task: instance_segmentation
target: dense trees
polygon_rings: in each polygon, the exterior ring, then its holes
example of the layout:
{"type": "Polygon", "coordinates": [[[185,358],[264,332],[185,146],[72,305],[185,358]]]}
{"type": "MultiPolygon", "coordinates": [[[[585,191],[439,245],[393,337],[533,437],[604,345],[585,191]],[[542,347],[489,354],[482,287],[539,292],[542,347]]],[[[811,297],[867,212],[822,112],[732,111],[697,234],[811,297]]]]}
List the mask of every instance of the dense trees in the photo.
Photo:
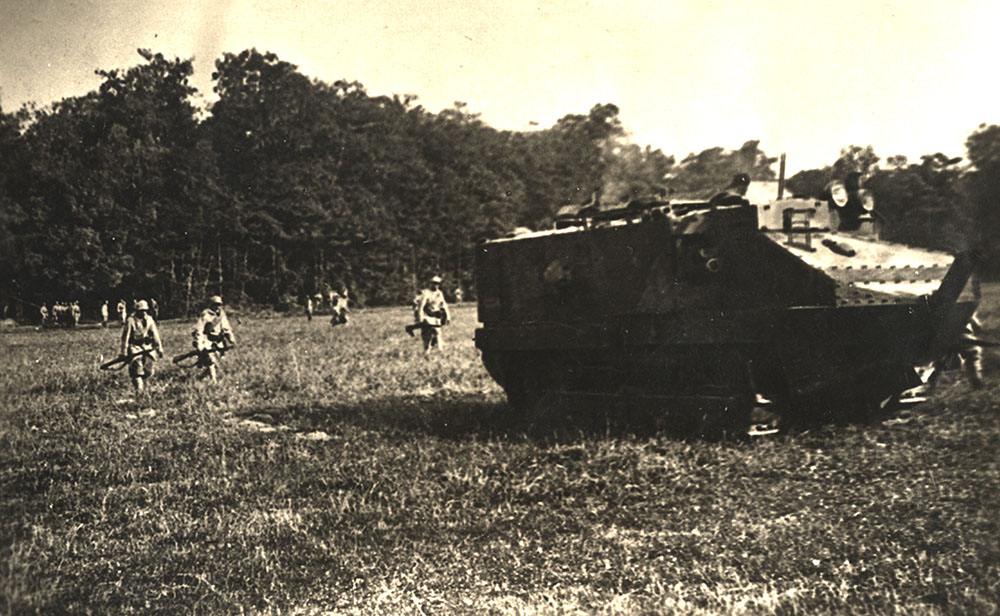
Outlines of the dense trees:
{"type": "Polygon", "coordinates": [[[993,125],[989,126],[982,125],[967,139],[966,146],[972,167],[967,177],[966,187],[969,206],[967,216],[971,223],[970,241],[980,252],[985,266],[993,276],[1000,276],[1000,240],[998,232],[1000,228],[1000,126],[993,125]]]}
{"type": "Polygon", "coordinates": [[[431,273],[445,273],[451,285],[472,286],[473,246],[476,238],[498,236],[516,227],[547,225],[559,204],[586,201],[606,183],[617,183],[615,199],[660,188],[673,161],[658,151],[627,145],[615,105],[597,105],[586,115],[568,114],[549,129],[526,133],[497,131],[459,103],[435,115],[417,105],[415,96],[370,96],[360,83],[311,80],[273,54],[250,50],[220,57],[213,75],[217,100],[203,113],[192,105],[191,62],[139,50],[144,62],[127,70],[97,71],[104,81],[98,90],[31,113],[3,114],[0,129],[0,258],[0,295],[30,303],[75,297],[94,307],[103,297],[157,297],[169,313],[189,312],[208,292],[221,292],[233,302],[287,304],[317,291],[347,287],[358,300],[378,303],[403,300],[431,273]]]}
{"type": "MultiPolygon", "coordinates": [[[[677,162],[662,152],[628,143],[614,104],[597,104],[586,114],[567,114],[549,128],[524,132],[495,130],[460,103],[435,114],[422,108],[414,95],[372,96],[357,82],[312,80],[273,54],[251,50],[218,58],[214,74],[216,101],[204,111],[193,106],[192,62],[139,50],[143,62],[126,70],[97,71],[104,81],[96,91],[42,108],[0,114],[0,299],[30,304],[72,297],[93,308],[104,298],[155,296],[172,315],[190,311],[205,294],[221,292],[235,303],[287,304],[313,292],[348,287],[356,298],[372,303],[403,301],[430,273],[444,273],[448,286],[472,287],[473,245],[478,238],[497,236],[518,226],[545,227],[561,205],[596,200],[608,204],[651,195],[709,193],[726,184],[734,172],[747,172],[756,180],[774,179],[773,162],[753,140],[733,151],[713,147],[677,162]]],[[[883,171],[872,148],[849,147],[831,167],[799,174],[789,183],[809,193],[846,169],[866,170],[881,207],[895,222],[894,238],[940,248],[974,243],[996,258],[995,240],[981,230],[969,236],[970,220],[998,222],[1000,128],[983,126],[969,140],[969,163],[934,154],[913,165],[895,156],[883,171]]]]}

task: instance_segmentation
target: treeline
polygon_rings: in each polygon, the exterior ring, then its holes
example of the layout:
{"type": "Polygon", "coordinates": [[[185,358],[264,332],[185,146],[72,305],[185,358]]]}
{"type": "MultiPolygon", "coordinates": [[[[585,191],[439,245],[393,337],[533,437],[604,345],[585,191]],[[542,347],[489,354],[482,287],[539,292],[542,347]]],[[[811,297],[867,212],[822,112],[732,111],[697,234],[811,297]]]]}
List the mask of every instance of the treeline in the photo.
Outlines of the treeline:
{"type": "MultiPolygon", "coordinates": [[[[0,300],[21,309],[58,300],[80,300],[86,313],[107,298],[156,297],[167,315],[190,313],[207,294],[220,293],[232,304],[287,306],[320,290],[348,288],[356,301],[375,305],[405,301],[431,274],[442,273],[448,287],[474,292],[473,247],[478,238],[499,236],[517,227],[547,227],[559,206],[596,199],[608,203],[674,191],[691,192],[724,186],[734,172],[749,172],[754,180],[774,179],[774,161],[752,140],[735,150],[713,148],[678,161],[662,152],[628,143],[614,104],[597,104],[586,114],[567,114],[551,127],[529,131],[501,131],[488,126],[461,103],[436,114],[422,108],[413,95],[371,96],[359,82],[312,80],[273,54],[249,50],[219,58],[213,77],[217,100],[204,110],[193,104],[192,62],[139,50],[144,62],[126,70],[97,71],[104,81],[96,91],[42,108],[0,114],[0,300]]],[[[939,219],[911,220],[910,214],[929,212],[947,219],[958,209],[953,235],[965,242],[964,224],[997,212],[984,204],[996,204],[1000,141],[996,127],[982,127],[969,141],[971,166],[937,159],[918,165],[894,164],[873,174],[877,195],[907,222],[897,228],[898,238],[939,246],[939,219]]],[[[795,176],[800,185],[835,170],[831,168],[795,176]]]]}

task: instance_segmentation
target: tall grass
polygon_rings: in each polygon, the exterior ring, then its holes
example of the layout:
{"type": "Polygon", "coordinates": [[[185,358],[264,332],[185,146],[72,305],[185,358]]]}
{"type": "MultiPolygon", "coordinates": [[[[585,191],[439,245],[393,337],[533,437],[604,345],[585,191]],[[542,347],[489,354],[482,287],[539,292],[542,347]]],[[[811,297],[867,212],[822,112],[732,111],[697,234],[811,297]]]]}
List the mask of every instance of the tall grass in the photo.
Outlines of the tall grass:
{"type": "MultiPolygon", "coordinates": [[[[16,331],[0,334],[4,367],[0,373],[0,613],[413,614],[448,613],[994,613],[1000,596],[1000,466],[1000,397],[996,388],[974,392],[950,375],[938,397],[917,409],[909,421],[823,428],[752,442],[691,442],[594,418],[542,426],[510,422],[502,394],[483,370],[471,341],[475,311],[463,306],[446,332],[446,349],[425,359],[419,344],[402,333],[410,311],[383,309],[356,312],[350,326],[333,328],[323,319],[244,319],[237,327],[239,347],[225,358],[219,385],[200,383],[193,372],[160,362],[148,396],[133,396],[124,373],[99,372],[96,365],[117,352],[117,330],[16,331]]],[[[189,349],[188,323],[162,323],[168,356],[189,349]]],[[[997,314],[984,309],[996,338],[997,314]]],[[[996,354],[989,355],[988,368],[996,375],[996,354]]]]}

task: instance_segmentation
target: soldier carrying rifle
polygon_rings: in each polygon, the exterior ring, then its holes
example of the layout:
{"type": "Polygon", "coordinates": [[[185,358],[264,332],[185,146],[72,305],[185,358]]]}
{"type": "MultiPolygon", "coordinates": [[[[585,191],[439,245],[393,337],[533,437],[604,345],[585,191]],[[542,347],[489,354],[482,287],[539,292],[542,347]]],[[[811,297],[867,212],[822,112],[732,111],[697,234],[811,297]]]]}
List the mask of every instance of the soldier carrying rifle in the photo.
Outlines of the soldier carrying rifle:
{"type": "Polygon", "coordinates": [[[222,297],[217,295],[209,298],[209,305],[201,314],[193,330],[193,344],[198,353],[198,366],[205,369],[200,377],[209,379],[213,382],[217,382],[217,374],[216,365],[223,352],[234,344],[234,336],[224,309],[222,297]]]}
{"type": "Polygon", "coordinates": [[[138,300],[134,307],[133,314],[126,319],[122,332],[120,358],[126,359],[129,363],[129,374],[134,388],[138,391],[143,391],[145,387],[144,380],[153,376],[155,358],[163,356],[162,344],[156,323],[148,313],[149,307],[145,300],[138,300]]]}
{"type": "Polygon", "coordinates": [[[432,348],[442,348],[443,344],[441,333],[441,328],[449,323],[450,317],[447,304],[441,288],[442,278],[435,275],[431,280],[429,289],[423,289],[414,300],[414,313],[415,323],[406,327],[406,332],[412,336],[415,330],[420,329],[425,355],[429,353],[432,348]]]}

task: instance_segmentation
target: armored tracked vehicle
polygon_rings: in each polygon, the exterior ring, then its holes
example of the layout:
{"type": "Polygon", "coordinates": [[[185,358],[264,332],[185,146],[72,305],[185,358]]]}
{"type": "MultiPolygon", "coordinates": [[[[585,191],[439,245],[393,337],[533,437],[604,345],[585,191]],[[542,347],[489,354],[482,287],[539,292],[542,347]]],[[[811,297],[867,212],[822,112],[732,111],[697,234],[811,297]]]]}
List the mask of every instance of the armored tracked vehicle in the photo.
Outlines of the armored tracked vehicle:
{"type": "Polygon", "coordinates": [[[566,402],[588,402],[612,411],[625,401],[703,431],[743,429],[753,406],[766,401],[785,421],[811,420],[830,412],[869,413],[919,382],[914,367],[950,353],[979,302],[971,283],[972,261],[968,254],[953,255],[880,240],[871,198],[862,190],[834,184],[827,199],[778,198],[755,204],[736,194],[705,201],[649,201],[632,203],[606,211],[583,211],[556,219],[557,228],[486,241],[477,246],[478,328],[475,339],[487,371],[504,389],[512,408],[523,411],[566,402]]]}

